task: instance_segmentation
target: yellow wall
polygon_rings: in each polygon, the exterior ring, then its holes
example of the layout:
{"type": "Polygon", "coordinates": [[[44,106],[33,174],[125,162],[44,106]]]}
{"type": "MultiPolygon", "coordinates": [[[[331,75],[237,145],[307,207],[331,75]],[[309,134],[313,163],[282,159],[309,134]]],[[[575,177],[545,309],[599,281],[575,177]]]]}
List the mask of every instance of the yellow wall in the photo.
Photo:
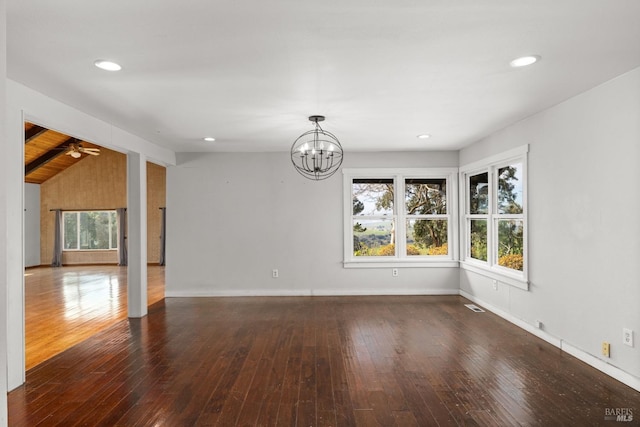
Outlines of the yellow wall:
{"type": "MultiPolygon", "coordinates": [[[[100,156],[90,156],[84,157],[74,165],[41,184],[41,264],[50,265],[53,253],[53,234],[55,213],[51,209],[76,210],[96,209],[114,209],[126,206],[126,155],[102,147],[100,156]]],[[[147,246],[149,263],[157,263],[159,259],[160,207],[164,207],[166,198],[166,168],[147,162],[147,181],[148,241],[147,246]]],[[[118,264],[117,251],[80,251],[78,252],[63,252],[63,264],[118,264]]]]}
{"type": "Polygon", "coordinates": [[[147,255],[149,263],[159,263],[160,248],[161,214],[160,207],[166,207],[166,168],[152,163],[147,163],[147,255]]]}

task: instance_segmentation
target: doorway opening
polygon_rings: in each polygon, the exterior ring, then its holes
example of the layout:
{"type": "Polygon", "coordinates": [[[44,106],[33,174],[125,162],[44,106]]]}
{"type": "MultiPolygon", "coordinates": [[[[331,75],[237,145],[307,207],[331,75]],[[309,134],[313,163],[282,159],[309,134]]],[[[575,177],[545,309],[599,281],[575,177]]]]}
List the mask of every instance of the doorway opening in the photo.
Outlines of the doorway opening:
{"type": "MultiPolygon", "coordinates": [[[[119,248],[125,242],[118,236],[125,233],[119,229],[117,209],[126,209],[126,155],[32,123],[25,122],[24,164],[25,168],[24,200],[25,270],[25,364],[27,370],[119,321],[127,318],[127,267],[120,265],[119,248]],[[53,267],[57,255],[61,266],[53,267]],[[56,228],[59,233],[56,241],[56,228]]],[[[147,167],[148,302],[149,306],[164,298],[164,266],[159,266],[160,257],[162,216],[166,198],[166,168],[148,162],[147,167]]]]}

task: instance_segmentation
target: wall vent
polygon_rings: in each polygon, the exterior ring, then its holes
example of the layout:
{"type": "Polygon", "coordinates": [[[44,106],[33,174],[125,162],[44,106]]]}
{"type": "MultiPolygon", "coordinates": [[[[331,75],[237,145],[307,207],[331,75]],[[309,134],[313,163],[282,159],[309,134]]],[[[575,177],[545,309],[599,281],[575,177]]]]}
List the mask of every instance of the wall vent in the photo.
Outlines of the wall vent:
{"type": "Polygon", "coordinates": [[[465,308],[466,307],[475,312],[484,312],[486,311],[482,309],[474,304],[465,304],[465,308]]]}

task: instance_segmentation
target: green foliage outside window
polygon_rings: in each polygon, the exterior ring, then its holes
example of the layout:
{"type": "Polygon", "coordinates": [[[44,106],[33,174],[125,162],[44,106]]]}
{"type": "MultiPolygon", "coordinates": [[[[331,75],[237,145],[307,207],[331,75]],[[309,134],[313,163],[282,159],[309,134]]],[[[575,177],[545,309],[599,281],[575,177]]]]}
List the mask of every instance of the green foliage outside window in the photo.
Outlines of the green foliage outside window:
{"type": "MultiPolygon", "coordinates": [[[[524,242],[523,239],[524,234],[523,229],[524,222],[519,219],[500,219],[498,222],[498,264],[511,269],[522,271],[524,262],[523,255],[524,242]]],[[[497,204],[498,214],[513,215],[519,215],[523,213],[522,198],[522,184],[517,176],[522,172],[522,164],[515,164],[504,167],[498,169],[498,181],[497,204]]]]}
{"type": "Polygon", "coordinates": [[[471,257],[483,261],[487,261],[487,220],[471,220],[471,227],[470,240],[471,248],[470,246],[471,257]]]}
{"type": "Polygon", "coordinates": [[[498,223],[498,264],[505,267],[521,271],[523,270],[523,221],[519,220],[500,220],[498,223]]]}
{"type": "Polygon", "coordinates": [[[117,221],[115,211],[84,211],[80,212],[64,212],[63,219],[64,250],[108,250],[117,248],[117,221]]]}

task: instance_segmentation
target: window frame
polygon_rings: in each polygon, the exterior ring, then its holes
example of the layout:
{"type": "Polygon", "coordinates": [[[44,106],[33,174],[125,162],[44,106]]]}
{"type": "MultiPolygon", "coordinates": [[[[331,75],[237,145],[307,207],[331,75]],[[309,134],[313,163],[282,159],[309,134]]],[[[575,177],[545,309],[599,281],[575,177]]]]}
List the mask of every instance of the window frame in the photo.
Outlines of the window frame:
{"type": "Polygon", "coordinates": [[[461,235],[460,267],[483,275],[521,289],[528,290],[528,213],[528,174],[527,165],[529,144],[508,151],[461,167],[460,172],[460,204],[463,213],[460,217],[459,229],[463,231],[461,235]],[[523,231],[523,270],[519,271],[498,265],[498,225],[499,221],[510,219],[522,221],[523,231]],[[515,164],[522,163],[522,214],[508,214],[498,213],[498,169],[515,164]],[[470,209],[470,177],[487,172],[488,174],[488,209],[487,214],[471,214],[470,209]],[[471,221],[475,220],[486,219],[487,225],[487,262],[471,257],[471,221]]]}
{"type": "Polygon", "coordinates": [[[112,247],[113,239],[112,230],[114,229],[111,227],[115,225],[116,240],[115,238],[116,245],[120,242],[117,235],[118,231],[118,219],[116,210],[79,210],[77,211],[63,211],[62,230],[62,248],[63,252],[85,252],[108,251],[117,251],[118,247],[112,247]],[[80,214],[85,213],[93,213],[91,212],[100,213],[108,213],[110,219],[108,228],[109,234],[108,243],[109,241],[109,248],[101,249],[82,249],[80,246],[80,240],[81,227],[80,214]],[[66,224],[64,217],[67,214],[76,214],[77,218],[76,236],[77,248],[65,248],[66,224]],[[111,214],[113,213],[115,217],[115,224],[111,224],[111,214]]]}
{"type": "Polygon", "coordinates": [[[382,168],[343,169],[343,185],[344,247],[343,264],[345,268],[419,267],[458,267],[458,229],[457,225],[458,211],[458,168],[404,168],[400,169],[382,168]],[[353,210],[353,179],[393,179],[394,185],[394,210],[392,215],[358,216],[356,218],[369,219],[385,217],[394,220],[396,232],[395,256],[381,256],[371,257],[354,255],[353,210]],[[406,224],[409,219],[428,219],[432,220],[446,219],[448,231],[447,235],[448,255],[406,255],[406,224]],[[419,215],[408,215],[405,211],[405,183],[406,179],[446,179],[446,202],[447,214],[419,215]]]}

